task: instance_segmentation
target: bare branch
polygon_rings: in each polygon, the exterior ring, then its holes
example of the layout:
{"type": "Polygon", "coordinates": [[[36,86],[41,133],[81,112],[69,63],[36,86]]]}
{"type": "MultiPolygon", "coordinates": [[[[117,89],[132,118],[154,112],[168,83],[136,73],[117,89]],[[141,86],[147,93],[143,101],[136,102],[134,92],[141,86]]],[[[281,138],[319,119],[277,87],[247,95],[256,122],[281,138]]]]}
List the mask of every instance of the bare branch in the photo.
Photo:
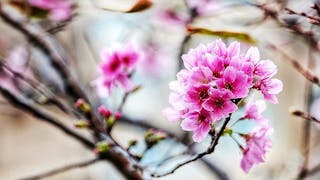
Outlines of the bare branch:
{"type": "Polygon", "coordinates": [[[98,161],[100,159],[96,157],[95,158],[81,162],[71,164],[61,167],[45,172],[40,174],[24,178],[19,179],[22,180],[33,180],[45,178],[51,176],[68,171],[73,169],[85,167],[94,163],[98,161]]]}
{"type": "Polygon", "coordinates": [[[286,12],[287,10],[289,14],[292,14],[304,17],[310,20],[311,23],[314,24],[319,25],[320,23],[320,18],[312,16],[309,15],[303,12],[300,13],[288,8],[285,8],[286,12]]]}
{"type": "Polygon", "coordinates": [[[297,109],[293,110],[291,110],[291,113],[294,115],[298,117],[300,117],[306,120],[312,121],[318,123],[320,123],[320,120],[316,118],[308,113],[297,109]]]}
{"type": "Polygon", "coordinates": [[[304,67],[296,60],[292,58],[284,52],[282,51],[274,45],[272,44],[267,45],[272,49],[276,51],[282,55],[286,61],[288,63],[294,67],[297,71],[305,77],[305,78],[318,86],[320,86],[320,81],[319,77],[314,74],[313,72],[308,69],[304,67]]]}

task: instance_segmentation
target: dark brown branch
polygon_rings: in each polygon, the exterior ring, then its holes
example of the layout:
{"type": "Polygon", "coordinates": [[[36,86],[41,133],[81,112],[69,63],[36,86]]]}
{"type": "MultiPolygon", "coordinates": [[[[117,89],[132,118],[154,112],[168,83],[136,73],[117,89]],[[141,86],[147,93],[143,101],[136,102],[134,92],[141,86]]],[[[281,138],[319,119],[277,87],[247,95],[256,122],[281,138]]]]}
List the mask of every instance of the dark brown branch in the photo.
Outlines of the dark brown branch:
{"type": "Polygon", "coordinates": [[[173,174],[176,170],[185,165],[195,161],[205,156],[214,152],[216,145],[217,147],[218,142],[224,131],[227,125],[230,120],[230,115],[224,122],[220,130],[216,135],[212,135],[211,137],[211,141],[210,145],[207,150],[190,158],[190,159],[185,161],[185,162],[180,163],[176,166],[170,171],[162,174],[158,174],[154,173],[151,175],[154,177],[162,177],[171,174],[173,174]]]}
{"type": "Polygon", "coordinates": [[[93,164],[99,160],[99,158],[96,158],[88,160],[81,162],[75,163],[61,167],[45,172],[40,174],[24,178],[21,178],[21,180],[35,180],[45,178],[51,176],[68,171],[73,169],[85,167],[90,165],[93,164]]]}
{"type": "Polygon", "coordinates": [[[284,58],[284,60],[292,66],[301,74],[308,80],[313,83],[317,85],[318,86],[320,86],[320,81],[319,77],[314,74],[313,72],[308,69],[304,67],[296,60],[292,58],[284,52],[280,50],[280,49],[275,46],[271,44],[267,45],[272,49],[276,51],[281,54],[284,58]]]}
{"type": "Polygon", "coordinates": [[[61,130],[69,136],[74,138],[80,142],[86,147],[90,149],[92,149],[95,145],[90,141],[67,127],[55,118],[51,116],[37,107],[36,107],[32,101],[22,98],[24,97],[19,97],[1,86],[0,87],[0,92],[13,106],[14,107],[18,109],[28,113],[41,120],[48,123],[61,130]]]}

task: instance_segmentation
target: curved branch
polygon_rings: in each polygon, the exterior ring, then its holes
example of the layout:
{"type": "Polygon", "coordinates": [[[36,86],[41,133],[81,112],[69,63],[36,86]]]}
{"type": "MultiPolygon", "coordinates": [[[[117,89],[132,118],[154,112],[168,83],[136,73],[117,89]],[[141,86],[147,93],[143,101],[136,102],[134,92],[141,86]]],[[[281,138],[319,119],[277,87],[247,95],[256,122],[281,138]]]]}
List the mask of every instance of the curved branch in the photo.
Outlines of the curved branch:
{"type": "Polygon", "coordinates": [[[162,177],[171,174],[173,174],[176,170],[185,165],[195,161],[205,156],[214,152],[216,145],[217,147],[218,142],[224,131],[227,125],[230,120],[230,116],[228,117],[227,117],[219,131],[216,135],[212,135],[211,138],[211,142],[207,150],[201,153],[194,156],[188,160],[187,160],[184,162],[180,163],[170,171],[162,174],[157,174],[155,173],[151,174],[153,178],[154,177],[162,177]]]}
{"type": "Polygon", "coordinates": [[[93,159],[92,159],[81,162],[71,164],[61,167],[45,172],[40,174],[24,178],[19,179],[22,180],[33,180],[45,178],[51,176],[68,171],[68,170],[72,170],[72,169],[85,167],[94,163],[98,161],[100,159],[96,157],[93,159]]]}
{"type": "Polygon", "coordinates": [[[87,148],[91,149],[96,145],[84,137],[77,133],[67,127],[62,123],[39,108],[35,106],[33,102],[31,101],[15,95],[6,89],[4,87],[0,86],[0,93],[16,108],[24,111],[32,115],[40,120],[44,121],[63,131],[65,133],[71,137],[75,138],[77,140],[87,147],[87,148]]]}

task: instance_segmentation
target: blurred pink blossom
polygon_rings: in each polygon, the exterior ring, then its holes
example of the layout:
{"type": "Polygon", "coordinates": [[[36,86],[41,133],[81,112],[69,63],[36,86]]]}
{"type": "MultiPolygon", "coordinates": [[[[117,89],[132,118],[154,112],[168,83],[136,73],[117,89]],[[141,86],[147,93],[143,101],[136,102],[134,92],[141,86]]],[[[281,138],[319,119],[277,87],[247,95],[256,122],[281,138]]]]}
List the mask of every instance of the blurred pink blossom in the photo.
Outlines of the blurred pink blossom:
{"type": "Polygon", "coordinates": [[[130,78],[131,74],[136,66],[137,61],[141,58],[142,54],[131,44],[128,44],[124,47],[120,48],[120,47],[113,49],[103,49],[100,54],[101,56],[102,62],[99,67],[99,69],[101,76],[97,79],[93,81],[93,85],[96,86],[98,94],[102,97],[106,97],[110,95],[111,89],[120,85],[121,85],[126,92],[133,91],[134,85],[130,78]]]}
{"type": "Polygon", "coordinates": [[[72,3],[68,0],[29,0],[29,3],[33,6],[38,8],[41,9],[49,11],[49,17],[53,20],[58,21],[62,21],[66,20],[70,18],[72,14],[72,3]]]}
{"type": "Polygon", "coordinates": [[[242,159],[240,163],[241,168],[247,173],[255,164],[259,163],[264,162],[266,152],[272,147],[271,140],[267,137],[272,134],[273,130],[270,126],[263,126],[259,127],[259,126],[253,130],[251,134],[247,135],[245,135],[246,146],[243,150],[243,155],[242,159]]]}

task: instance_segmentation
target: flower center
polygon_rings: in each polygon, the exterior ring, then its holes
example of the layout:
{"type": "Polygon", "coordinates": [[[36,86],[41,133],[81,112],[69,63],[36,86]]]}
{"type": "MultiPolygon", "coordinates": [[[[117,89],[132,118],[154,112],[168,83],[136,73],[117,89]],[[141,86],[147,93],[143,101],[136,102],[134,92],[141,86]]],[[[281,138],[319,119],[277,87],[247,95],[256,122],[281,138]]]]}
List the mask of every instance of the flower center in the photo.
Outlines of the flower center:
{"type": "Polygon", "coordinates": [[[200,99],[203,100],[207,98],[208,96],[208,94],[206,90],[204,90],[200,92],[199,95],[200,99]]]}
{"type": "Polygon", "coordinates": [[[223,107],[223,103],[224,104],[223,100],[219,99],[217,99],[216,101],[215,99],[215,103],[217,107],[223,107]]]}
{"type": "Polygon", "coordinates": [[[232,92],[233,88],[232,85],[230,83],[226,83],[225,86],[225,88],[231,90],[232,92]]]}

